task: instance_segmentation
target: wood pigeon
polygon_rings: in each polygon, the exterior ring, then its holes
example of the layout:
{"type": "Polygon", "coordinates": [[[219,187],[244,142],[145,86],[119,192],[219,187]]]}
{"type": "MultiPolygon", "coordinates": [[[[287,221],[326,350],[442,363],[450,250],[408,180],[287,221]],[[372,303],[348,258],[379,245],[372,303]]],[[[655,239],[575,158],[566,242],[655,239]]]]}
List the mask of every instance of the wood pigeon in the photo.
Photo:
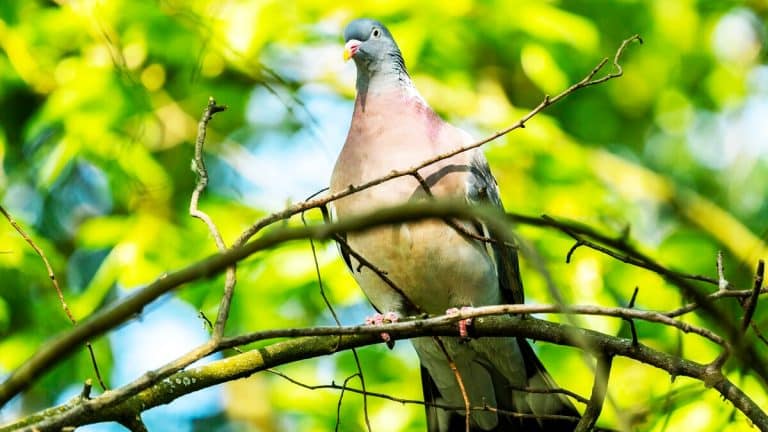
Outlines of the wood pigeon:
{"type": "MultiPolygon", "coordinates": [[[[464,307],[523,302],[523,291],[516,251],[504,243],[479,240],[479,236],[495,238],[494,233],[478,222],[454,222],[432,219],[419,222],[398,224],[349,234],[341,246],[342,253],[354,277],[378,312],[374,322],[422,313],[441,314],[464,307]],[[363,257],[370,265],[362,265],[358,257],[363,257]]],[[[431,158],[474,142],[467,133],[443,121],[422,98],[408,75],[401,53],[388,28],[373,19],[358,19],[346,26],[344,58],[353,59],[357,68],[356,98],[349,132],[332,174],[330,192],[336,193],[386,175],[394,170],[405,170],[431,158]]],[[[457,378],[450,367],[448,356],[455,363],[472,407],[493,407],[500,411],[474,410],[470,412],[471,431],[538,431],[573,430],[576,421],[545,417],[553,415],[578,417],[578,412],[566,397],[558,393],[532,393],[519,390],[525,388],[548,389],[557,387],[527,342],[520,337],[493,337],[472,339],[457,337],[422,337],[411,340],[421,363],[429,432],[465,431],[464,398],[457,378]],[[459,408],[455,410],[440,409],[434,404],[459,408]]],[[[418,170],[428,188],[411,176],[400,177],[344,197],[333,203],[334,217],[340,219],[375,209],[430,197],[464,199],[468,202],[502,207],[496,182],[482,152],[476,148],[418,170]]]]}

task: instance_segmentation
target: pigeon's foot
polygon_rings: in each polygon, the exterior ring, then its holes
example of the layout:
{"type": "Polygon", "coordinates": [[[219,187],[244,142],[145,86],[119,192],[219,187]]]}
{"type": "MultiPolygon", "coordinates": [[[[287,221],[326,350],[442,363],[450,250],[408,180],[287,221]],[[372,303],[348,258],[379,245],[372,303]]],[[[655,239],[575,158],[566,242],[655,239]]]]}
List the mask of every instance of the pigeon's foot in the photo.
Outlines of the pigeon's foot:
{"type": "MultiPolygon", "coordinates": [[[[365,323],[367,325],[378,325],[378,326],[390,323],[396,323],[399,319],[398,315],[394,312],[389,311],[384,314],[377,313],[372,316],[366,318],[365,323]]],[[[380,335],[382,339],[387,345],[391,349],[394,345],[394,341],[388,333],[382,332],[380,335]]]]}
{"type": "MultiPolygon", "coordinates": [[[[458,321],[459,334],[461,338],[468,338],[468,328],[472,323],[472,318],[467,318],[458,321]]],[[[460,308],[451,308],[445,311],[447,315],[458,315],[465,312],[471,312],[474,308],[470,306],[464,306],[460,308]]]]}

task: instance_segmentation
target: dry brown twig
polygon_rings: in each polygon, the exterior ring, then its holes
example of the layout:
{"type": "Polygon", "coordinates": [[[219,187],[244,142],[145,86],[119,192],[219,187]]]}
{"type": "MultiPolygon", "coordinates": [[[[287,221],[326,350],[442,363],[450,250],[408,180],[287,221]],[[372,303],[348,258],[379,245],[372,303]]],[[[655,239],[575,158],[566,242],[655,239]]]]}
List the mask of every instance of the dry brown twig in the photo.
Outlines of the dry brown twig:
{"type": "Polygon", "coordinates": [[[470,424],[471,404],[466,389],[463,378],[456,364],[451,356],[448,352],[443,342],[439,337],[435,336],[432,339],[438,346],[443,354],[454,376],[459,387],[464,405],[465,431],[470,432],[470,424]]]}

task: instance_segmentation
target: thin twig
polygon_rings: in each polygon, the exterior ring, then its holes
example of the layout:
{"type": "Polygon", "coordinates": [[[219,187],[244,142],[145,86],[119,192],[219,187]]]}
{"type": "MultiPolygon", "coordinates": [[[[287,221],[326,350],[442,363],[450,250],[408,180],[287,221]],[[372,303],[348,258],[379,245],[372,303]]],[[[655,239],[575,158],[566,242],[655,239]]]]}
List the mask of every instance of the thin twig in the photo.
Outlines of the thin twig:
{"type": "MultiPolygon", "coordinates": [[[[388,277],[387,272],[381,269],[369,261],[351,247],[342,233],[337,233],[332,238],[337,244],[342,254],[347,254],[351,257],[354,257],[358,262],[358,266],[353,266],[351,260],[347,263],[351,272],[361,272],[362,267],[367,267],[379,277],[382,281],[399,294],[403,301],[403,305],[410,313],[416,313],[421,310],[405,295],[404,291],[400,288],[388,277]]],[[[331,223],[331,216],[326,203],[318,207],[321,211],[325,223],[331,223]]],[[[320,192],[312,195],[309,199],[312,198],[320,192]]],[[[322,192],[328,189],[327,188],[321,191],[322,192]]]]}
{"type": "Polygon", "coordinates": [[[337,403],[336,421],[334,430],[337,432],[339,431],[341,420],[341,410],[343,398],[348,382],[356,376],[356,374],[346,377],[341,387],[341,391],[337,403]]]}
{"type": "MultiPolygon", "coordinates": [[[[637,346],[639,342],[638,343],[638,338],[636,329],[634,321],[631,319],[623,319],[629,323],[632,338],[632,342],[633,346],[637,346]]],[[[639,293],[639,287],[636,286],[634,290],[631,298],[627,308],[632,309],[634,308],[638,293],[639,293]]]]}
{"type": "Polygon", "coordinates": [[[522,387],[515,386],[513,385],[509,385],[508,388],[512,390],[529,393],[538,394],[562,394],[568,396],[572,398],[578,402],[586,405],[590,400],[570,390],[563,388],[558,387],[546,388],[522,387]]]}
{"type": "MultiPolygon", "coordinates": [[[[326,294],[321,274],[315,246],[313,238],[309,238],[315,271],[321,296],[338,327],[342,325],[331,303],[326,294]]],[[[357,350],[353,347],[352,352],[358,372],[350,377],[358,376],[360,380],[362,389],[365,391],[365,380],[357,350]]],[[[363,392],[363,407],[365,423],[369,432],[371,431],[368,409],[368,402],[366,394],[363,392]]],[[[307,224],[304,212],[301,212],[301,220],[306,228],[307,224]]],[[[339,408],[340,410],[343,392],[339,400],[339,408]]],[[[337,431],[340,419],[337,417],[337,431]]],[[[341,336],[339,336],[339,344],[341,340],[341,336]]],[[[345,382],[345,386],[348,379],[345,382]]]]}
{"type": "MultiPolygon", "coordinates": [[[[740,329],[742,333],[745,332],[751,321],[756,308],[762,286],[764,274],[764,260],[759,260],[754,280],[754,285],[749,297],[742,301],[742,307],[745,311],[741,321],[740,329]]],[[[722,369],[732,352],[727,345],[719,355],[709,366],[710,370],[717,374],[722,373],[722,369]]],[[[718,270],[719,278],[723,281],[721,256],[718,254],[718,270]]],[[[727,284],[720,283],[721,292],[727,284]]]]}
{"type": "Polygon", "coordinates": [[[31,247],[41,259],[46,269],[49,278],[58,296],[62,308],[70,322],[75,326],[77,322],[67,304],[53,269],[44,252],[25,231],[15,220],[4,207],[0,206],[0,211],[10,224],[31,247]]]}
{"type": "Polygon", "coordinates": [[[368,408],[368,401],[366,391],[366,385],[364,376],[361,364],[358,353],[356,349],[351,349],[355,362],[358,373],[354,374],[359,377],[361,388],[363,391],[363,401],[364,419],[368,432],[371,432],[372,430],[369,417],[368,408]]]}
{"type": "MultiPolygon", "coordinates": [[[[509,386],[509,389],[517,391],[538,394],[563,394],[572,397],[577,401],[586,405],[590,400],[570,390],[559,388],[538,388],[509,386]]],[[[360,394],[365,393],[373,397],[385,399],[403,404],[413,404],[433,406],[438,406],[420,399],[416,400],[398,398],[387,394],[368,391],[364,392],[362,389],[358,389],[347,387],[347,391],[355,392],[360,394]]],[[[267,371],[276,375],[280,376],[293,383],[310,390],[321,389],[330,389],[341,390],[341,387],[334,383],[329,384],[311,385],[298,381],[283,373],[273,369],[268,369],[267,371]]],[[[472,410],[477,410],[477,407],[473,407],[472,410]]]]}
{"type": "Polygon", "coordinates": [[[88,352],[96,377],[100,387],[101,387],[102,391],[107,391],[108,388],[103,379],[101,374],[92,344],[89,340],[86,343],[86,348],[88,352]]]}
{"type": "Polygon", "coordinates": [[[768,345],[768,338],[765,337],[762,333],[757,325],[753,320],[750,324],[750,325],[753,330],[760,341],[761,340],[767,347],[768,345]]]}
{"type": "MultiPolygon", "coordinates": [[[[54,271],[44,252],[15,220],[9,212],[2,206],[0,206],[0,213],[2,213],[9,223],[31,247],[40,258],[46,269],[49,278],[58,296],[62,308],[73,327],[77,326],[77,322],[67,304],[54,271]]],[[[88,353],[98,382],[104,392],[108,389],[101,375],[92,345],[90,341],[85,341],[85,346],[88,353]]]]}
{"type": "Polygon", "coordinates": [[[209,180],[208,174],[204,159],[203,149],[207,133],[207,128],[208,124],[216,113],[226,110],[226,106],[217,105],[215,100],[211,96],[198,124],[197,138],[195,142],[194,155],[192,162],[192,170],[197,176],[197,182],[190,199],[189,214],[203,221],[208,227],[210,232],[214,239],[219,250],[225,250],[226,246],[218,229],[210,216],[200,210],[198,205],[200,197],[206,188],[209,180]]]}
{"type": "MultiPolygon", "coordinates": [[[[745,300],[753,294],[753,290],[729,290],[721,291],[719,290],[708,295],[707,297],[709,301],[715,301],[722,298],[736,298],[740,300],[745,300]]],[[[698,308],[698,303],[689,303],[685,305],[673,310],[664,313],[669,317],[674,318],[692,312],[698,308]]],[[[759,294],[761,295],[768,294],[768,288],[763,288],[759,294]]]]}
{"type": "MultiPolygon", "coordinates": [[[[459,233],[467,237],[487,243],[498,243],[496,239],[483,236],[472,232],[460,225],[460,223],[453,219],[444,219],[444,222],[459,233]]],[[[430,199],[434,199],[435,197],[429,185],[422,175],[416,170],[415,170],[409,174],[415,178],[424,192],[430,199]]]]}
{"type": "Polygon", "coordinates": [[[754,313],[756,309],[764,278],[765,264],[764,260],[759,260],[758,263],[754,279],[754,284],[751,296],[746,301],[744,305],[744,313],[741,325],[742,331],[745,331],[747,327],[751,322],[754,313]]]}
{"type": "Polygon", "coordinates": [[[440,338],[434,335],[433,339],[443,353],[450,368],[453,373],[460,390],[461,395],[464,403],[465,414],[465,431],[470,432],[470,421],[471,405],[462,376],[455,362],[452,357],[448,352],[440,338]]]}
{"type": "Polygon", "coordinates": [[[84,399],[90,399],[91,392],[92,390],[92,380],[90,379],[86,379],[84,383],[83,388],[81,391],[80,397],[84,399]]]}
{"type": "MultiPolygon", "coordinates": [[[[314,240],[315,239],[309,238],[309,242],[313,260],[314,267],[321,297],[322,298],[334,321],[338,326],[342,325],[326,294],[323,283],[314,240]]],[[[300,215],[303,226],[308,227],[306,220],[304,211],[300,215]]]]}
{"type": "Polygon", "coordinates": [[[200,318],[203,324],[204,330],[206,330],[206,332],[211,332],[213,329],[213,325],[209,318],[207,316],[203,311],[198,311],[198,318],[200,318]]]}
{"type": "Polygon", "coordinates": [[[571,262],[572,257],[575,251],[580,247],[585,245],[585,243],[581,240],[577,240],[575,244],[570,248],[566,255],[565,262],[568,264],[572,263],[571,262]]]}
{"type": "MultiPolygon", "coordinates": [[[[388,394],[369,391],[364,392],[360,389],[349,387],[345,388],[335,383],[314,385],[304,383],[281,372],[274,369],[266,369],[266,371],[282,378],[300,387],[310,390],[317,390],[324,389],[344,391],[360,394],[364,393],[371,397],[387,400],[405,405],[411,404],[415,405],[435,407],[448,411],[453,411],[460,412],[465,410],[465,407],[453,406],[438,403],[426,402],[422,399],[413,399],[399,398],[388,394]]],[[[502,410],[486,405],[482,406],[472,406],[470,411],[485,411],[494,412],[513,417],[520,418],[548,419],[559,420],[567,420],[578,421],[578,417],[551,415],[540,415],[502,410]]],[[[554,391],[558,389],[540,389],[512,388],[513,390],[526,391],[533,393],[562,393],[571,395],[575,395],[578,400],[585,404],[588,403],[588,399],[566,390],[562,392],[554,391]]]]}
{"type": "MultiPolygon", "coordinates": [[[[550,227],[555,228],[572,237],[576,236],[577,245],[572,246],[571,256],[577,247],[587,246],[625,263],[663,274],[664,275],[688,280],[704,282],[718,286],[718,279],[702,275],[689,274],[666,268],[655,262],[645,262],[635,256],[641,253],[628,242],[628,235],[625,231],[616,236],[611,236],[604,234],[589,226],[578,222],[552,217],[548,215],[533,216],[509,212],[507,214],[511,221],[520,224],[541,227],[550,227]],[[593,242],[578,243],[580,239],[584,241],[584,236],[624,253],[617,252],[607,248],[592,248],[593,242]]],[[[728,288],[734,289],[729,283],[728,288]]]]}
{"type": "Polygon", "coordinates": [[[412,313],[422,313],[422,309],[416,305],[394,281],[389,277],[387,272],[373,264],[363,256],[354,250],[344,238],[340,235],[335,235],[334,240],[339,244],[341,248],[358,262],[357,268],[350,270],[360,272],[362,267],[366,267],[374,273],[385,283],[392,289],[399,294],[404,304],[405,309],[412,313]]]}

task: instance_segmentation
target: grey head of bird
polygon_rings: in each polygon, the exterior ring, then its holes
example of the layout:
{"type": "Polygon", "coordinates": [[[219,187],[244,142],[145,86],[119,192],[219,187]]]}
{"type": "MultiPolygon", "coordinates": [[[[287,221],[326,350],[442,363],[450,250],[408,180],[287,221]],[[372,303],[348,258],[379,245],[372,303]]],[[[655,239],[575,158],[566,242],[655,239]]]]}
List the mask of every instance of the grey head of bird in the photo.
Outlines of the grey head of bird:
{"type": "Polygon", "coordinates": [[[367,18],[362,18],[353,21],[348,24],[344,31],[345,46],[344,53],[345,60],[354,59],[358,72],[358,86],[361,80],[368,81],[380,74],[385,75],[395,74],[407,77],[406,68],[399,48],[388,29],[381,22],[367,18]]]}

